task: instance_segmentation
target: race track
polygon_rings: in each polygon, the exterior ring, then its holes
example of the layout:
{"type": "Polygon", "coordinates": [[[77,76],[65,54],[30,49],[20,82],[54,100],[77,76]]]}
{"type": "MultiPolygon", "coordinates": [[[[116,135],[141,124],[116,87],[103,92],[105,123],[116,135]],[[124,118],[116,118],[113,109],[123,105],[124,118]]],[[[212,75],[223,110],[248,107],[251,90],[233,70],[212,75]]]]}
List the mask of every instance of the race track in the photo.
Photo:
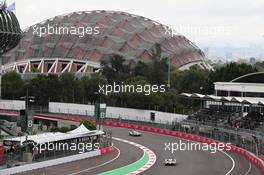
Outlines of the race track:
{"type": "MultiPolygon", "coordinates": [[[[128,135],[128,130],[126,129],[114,127],[105,127],[112,130],[114,137],[129,140],[147,147],[155,153],[157,157],[157,160],[153,167],[140,174],[147,175],[185,175],[263,175],[260,171],[245,158],[237,154],[230,152],[225,153],[218,151],[214,154],[213,154],[208,151],[180,151],[178,150],[172,154],[171,152],[165,150],[165,143],[179,143],[180,139],[175,137],[145,132],[142,132],[142,137],[132,137],[128,135]],[[177,158],[177,166],[165,167],[164,164],[164,158],[177,158]]],[[[140,159],[143,153],[143,151],[132,145],[118,141],[114,141],[116,149],[111,153],[101,157],[97,157],[46,168],[19,174],[36,175],[73,175],[77,174],[84,175],[90,175],[97,174],[128,165],[140,159]],[[118,149],[120,150],[120,155],[117,159],[118,149]],[[106,164],[102,166],[106,162],[106,164]]],[[[185,140],[181,140],[183,142],[189,142],[185,140]]]]}

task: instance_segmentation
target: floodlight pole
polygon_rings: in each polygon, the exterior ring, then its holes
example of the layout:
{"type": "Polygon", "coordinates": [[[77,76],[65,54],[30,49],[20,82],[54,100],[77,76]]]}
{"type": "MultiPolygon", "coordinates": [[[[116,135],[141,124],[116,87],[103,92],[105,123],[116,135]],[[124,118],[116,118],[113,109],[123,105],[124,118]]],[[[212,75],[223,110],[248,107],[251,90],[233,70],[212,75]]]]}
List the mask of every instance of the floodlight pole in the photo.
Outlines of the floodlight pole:
{"type": "Polygon", "coordinates": [[[26,89],[26,98],[25,102],[26,104],[25,103],[26,107],[26,112],[28,112],[28,86],[26,89]]]}
{"type": "Polygon", "coordinates": [[[170,87],[170,79],[171,65],[171,59],[172,58],[168,57],[168,84],[167,85],[169,89],[170,87]]]}
{"type": "Polygon", "coordinates": [[[0,67],[0,99],[2,99],[2,69],[0,67]]]}
{"type": "MultiPolygon", "coordinates": [[[[2,60],[0,60],[0,99],[2,99],[2,69],[3,71],[2,66],[2,60]]],[[[1,56],[1,55],[0,54],[0,56],[1,56]]]]}

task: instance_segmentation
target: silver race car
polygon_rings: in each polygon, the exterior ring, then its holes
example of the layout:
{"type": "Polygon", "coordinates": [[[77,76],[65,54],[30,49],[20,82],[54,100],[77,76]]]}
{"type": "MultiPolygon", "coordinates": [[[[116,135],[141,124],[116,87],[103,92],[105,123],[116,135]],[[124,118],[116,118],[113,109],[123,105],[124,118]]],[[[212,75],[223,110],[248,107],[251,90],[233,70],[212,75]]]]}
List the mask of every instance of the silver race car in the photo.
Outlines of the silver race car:
{"type": "Polygon", "coordinates": [[[129,133],[130,136],[141,136],[141,133],[134,130],[130,130],[129,133]]]}
{"type": "Polygon", "coordinates": [[[175,166],[177,162],[176,159],[165,159],[165,163],[164,161],[165,166],[175,166]]]}

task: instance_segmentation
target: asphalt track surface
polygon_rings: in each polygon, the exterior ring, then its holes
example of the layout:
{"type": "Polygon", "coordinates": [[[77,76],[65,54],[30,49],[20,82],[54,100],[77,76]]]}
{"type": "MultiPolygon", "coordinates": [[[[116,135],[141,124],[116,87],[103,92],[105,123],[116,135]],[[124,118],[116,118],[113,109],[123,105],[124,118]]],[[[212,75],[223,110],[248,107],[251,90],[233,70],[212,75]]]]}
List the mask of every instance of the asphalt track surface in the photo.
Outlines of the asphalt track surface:
{"type": "MultiPolygon", "coordinates": [[[[140,174],[149,175],[263,175],[260,171],[245,158],[237,154],[230,152],[226,152],[228,155],[218,151],[214,155],[208,151],[177,151],[172,154],[169,150],[165,151],[165,143],[179,143],[180,139],[175,137],[150,133],[148,132],[141,132],[143,137],[130,137],[128,134],[128,130],[123,128],[107,127],[112,130],[113,136],[135,142],[145,146],[152,150],[157,156],[157,160],[154,166],[140,174]],[[165,167],[164,164],[164,158],[177,158],[177,166],[165,167]],[[234,161],[234,168],[233,165],[232,158],[234,161]]],[[[140,159],[143,153],[140,149],[122,142],[114,141],[115,146],[120,150],[120,156],[115,160],[103,166],[99,166],[102,164],[109,161],[118,155],[118,152],[116,148],[111,154],[106,155],[60,165],[23,173],[19,174],[30,175],[73,175],[77,174],[82,175],[93,175],[128,165],[140,159]],[[92,166],[94,169],[89,170],[92,166]]],[[[189,141],[183,140],[181,142],[187,142],[189,141]]]]}
{"type": "Polygon", "coordinates": [[[19,173],[19,175],[74,175],[76,174],[81,175],[83,174],[88,175],[92,175],[108,171],[131,164],[136,161],[140,159],[143,154],[142,150],[136,147],[122,142],[118,142],[114,141],[114,146],[120,150],[120,155],[117,159],[112,162],[102,166],[103,163],[109,162],[113,159],[118,156],[118,150],[116,149],[111,153],[103,156],[99,156],[82,160],[68,163],[36,170],[31,171],[22,173],[19,173]]]}

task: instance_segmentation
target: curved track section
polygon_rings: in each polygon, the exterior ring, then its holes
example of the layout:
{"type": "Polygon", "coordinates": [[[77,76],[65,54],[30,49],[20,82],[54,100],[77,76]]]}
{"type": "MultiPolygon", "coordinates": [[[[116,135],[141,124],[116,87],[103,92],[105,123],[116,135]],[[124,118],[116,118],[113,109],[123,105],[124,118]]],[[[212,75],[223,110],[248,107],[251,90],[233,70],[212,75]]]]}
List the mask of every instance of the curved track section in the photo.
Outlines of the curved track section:
{"type": "Polygon", "coordinates": [[[213,154],[207,151],[177,151],[172,154],[171,152],[165,151],[165,147],[164,144],[171,142],[171,143],[188,142],[187,140],[180,139],[175,137],[139,131],[143,133],[141,137],[132,137],[128,138],[128,129],[121,128],[115,127],[107,127],[113,131],[113,136],[126,139],[143,145],[149,148],[156,154],[157,158],[156,164],[151,168],[142,174],[146,174],[157,175],[163,174],[192,175],[262,175],[259,169],[249,163],[247,159],[237,154],[230,152],[223,153],[219,151],[213,154]],[[174,167],[164,167],[164,158],[177,158],[177,165],[174,167]],[[232,166],[234,161],[234,167],[232,166]]]}
{"type": "MultiPolygon", "coordinates": [[[[152,167],[140,174],[155,175],[160,175],[162,174],[171,175],[175,174],[180,175],[263,175],[260,171],[245,158],[238,154],[230,152],[222,152],[218,151],[214,154],[207,151],[182,151],[178,150],[173,153],[165,150],[165,143],[169,143],[190,142],[190,141],[171,136],[139,131],[142,132],[142,137],[130,137],[127,129],[116,127],[107,127],[107,129],[111,129],[113,137],[116,137],[143,145],[153,151],[157,157],[156,163],[152,167]],[[164,164],[164,159],[168,158],[177,158],[177,166],[165,167],[164,164]]],[[[114,141],[115,147],[120,150],[120,154],[117,159],[118,150],[116,149],[111,153],[104,156],[98,157],[56,166],[30,172],[26,172],[27,175],[71,175],[69,174],[92,175],[99,174],[105,172],[132,164],[140,159],[143,155],[143,151],[137,147],[118,141],[114,141]],[[99,165],[104,164],[103,167],[99,165]]]]}

